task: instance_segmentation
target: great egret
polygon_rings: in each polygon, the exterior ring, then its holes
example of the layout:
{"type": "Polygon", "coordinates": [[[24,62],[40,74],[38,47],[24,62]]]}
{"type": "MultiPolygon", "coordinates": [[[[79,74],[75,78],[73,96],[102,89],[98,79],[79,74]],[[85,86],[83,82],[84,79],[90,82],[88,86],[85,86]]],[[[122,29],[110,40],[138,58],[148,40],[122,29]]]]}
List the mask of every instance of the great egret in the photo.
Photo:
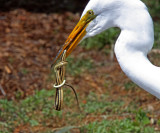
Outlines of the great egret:
{"type": "Polygon", "coordinates": [[[152,19],[149,14],[147,8],[144,3],[139,0],[90,0],[84,10],[80,20],[69,36],[65,43],[57,55],[53,63],[58,59],[65,49],[67,50],[67,57],[81,40],[85,39],[85,38],[93,36],[111,27],[118,27],[122,30],[117,40],[114,48],[116,56],[121,68],[128,77],[135,83],[139,86],[153,95],[160,99],[160,67],[155,66],[148,60],[147,55],[153,46],[154,38],[153,24],[152,19]]]}

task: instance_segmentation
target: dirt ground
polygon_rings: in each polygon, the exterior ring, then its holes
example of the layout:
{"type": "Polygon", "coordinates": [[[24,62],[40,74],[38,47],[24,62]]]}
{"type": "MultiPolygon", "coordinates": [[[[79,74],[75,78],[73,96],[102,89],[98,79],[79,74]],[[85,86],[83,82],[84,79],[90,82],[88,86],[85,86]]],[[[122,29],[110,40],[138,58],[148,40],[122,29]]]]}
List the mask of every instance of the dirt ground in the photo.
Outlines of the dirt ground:
{"type": "Polygon", "coordinates": [[[50,15],[34,13],[27,12],[21,9],[16,10],[0,14],[1,18],[0,23],[0,35],[1,33],[0,42],[0,82],[3,88],[7,94],[7,98],[14,99],[14,94],[17,90],[23,93],[22,98],[33,93],[37,89],[45,88],[49,89],[45,81],[47,80],[48,75],[50,72],[50,65],[53,58],[56,54],[58,50],[60,45],[62,45],[68,34],[72,29],[79,18],[79,14],[75,15],[71,13],[67,12],[62,15],[56,14],[48,14],[50,15]]]}

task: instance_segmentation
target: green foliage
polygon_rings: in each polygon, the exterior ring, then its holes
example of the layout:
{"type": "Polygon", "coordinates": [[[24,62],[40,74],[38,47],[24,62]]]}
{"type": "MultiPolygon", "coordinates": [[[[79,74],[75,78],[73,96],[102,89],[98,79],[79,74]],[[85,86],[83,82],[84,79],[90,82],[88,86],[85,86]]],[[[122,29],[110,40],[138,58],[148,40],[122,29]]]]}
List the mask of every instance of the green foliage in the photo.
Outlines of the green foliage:
{"type": "Polygon", "coordinates": [[[109,104],[106,102],[104,102],[105,100],[104,94],[99,100],[96,94],[91,92],[88,96],[87,99],[87,103],[82,105],[82,107],[86,113],[104,113],[106,109],[106,106],[109,104]]]}
{"type": "Polygon", "coordinates": [[[154,128],[145,126],[141,126],[141,124],[137,125],[134,121],[128,118],[129,119],[119,120],[112,120],[114,121],[108,120],[104,120],[100,122],[94,122],[87,125],[81,128],[81,132],[92,133],[107,133],[105,132],[110,133],[155,133],[154,130],[154,128]]]}
{"type": "MultiPolygon", "coordinates": [[[[2,99],[0,101],[0,117],[2,121],[2,123],[0,120],[0,132],[2,128],[4,130],[2,131],[12,132],[16,126],[23,124],[30,124],[30,126],[38,126],[39,124],[46,123],[44,122],[48,119],[51,119],[55,117],[61,119],[62,119],[62,111],[58,111],[54,110],[54,102],[55,90],[46,90],[44,89],[40,91],[36,91],[35,95],[27,97],[26,99],[22,100],[19,102],[14,101],[14,102],[8,100],[2,99]]],[[[72,98],[71,94],[71,90],[65,89],[64,90],[64,102],[65,100],[64,106],[66,103],[69,107],[73,106],[74,100],[74,93],[72,98]]],[[[78,114],[72,113],[74,114],[67,113],[70,114],[65,116],[67,117],[71,117],[69,116],[76,117],[74,116],[78,117],[80,115],[78,114]]]]}
{"type": "Polygon", "coordinates": [[[150,123],[150,121],[146,114],[143,110],[139,109],[136,113],[136,121],[138,125],[142,125],[142,126],[146,125],[150,123]]]}
{"type": "Polygon", "coordinates": [[[155,38],[154,48],[158,48],[159,50],[160,46],[160,26],[159,22],[160,18],[159,11],[160,13],[160,0],[156,0],[150,1],[146,0],[142,0],[147,6],[151,15],[152,19],[153,17],[154,24],[155,38]]]}
{"type": "Polygon", "coordinates": [[[154,48],[156,48],[160,49],[160,22],[159,24],[160,16],[159,14],[160,10],[160,0],[149,0],[151,1],[147,0],[142,0],[147,6],[151,15],[152,19],[153,17],[154,25],[155,37],[154,48]]]}
{"type": "Polygon", "coordinates": [[[119,29],[115,28],[111,28],[106,31],[102,32],[102,33],[90,38],[88,38],[81,42],[81,45],[87,49],[97,48],[98,49],[102,49],[105,45],[109,45],[113,44],[118,36],[118,34],[120,31],[119,29]]]}
{"type": "Polygon", "coordinates": [[[76,127],[74,126],[66,126],[68,127],[64,127],[58,131],[54,132],[57,133],[70,133],[71,128],[72,129],[76,127]]]}
{"type": "Polygon", "coordinates": [[[135,120],[128,118],[121,120],[105,120],[99,121],[101,122],[96,121],[84,126],[81,128],[81,132],[94,133],[125,133],[155,133],[154,128],[148,126],[149,122],[150,123],[149,119],[144,111],[140,110],[139,110],[135,112],[135,120]]]}
{"type": "Polygon", "coordinates": [[[149,12],[150,12],[152,17],[158,17],[160,19],[159,13],[160,9],[160,0],[149,1],[147,0],[142,0],[147,6],[149,10],[149,12]]]}
{"type": "Polygon", "coordinates": [[[20,102],[20,103],[1,99],[0,102],[0,108],[1,112],[0,113],[0,117],[3,121],[4,122],[0,123],[0,127],[2,127],[2,129],[7,129],[7,131],[13,131],[15,125],[16,126],[20,124],[27,123],[28,123],[32,126],[36,126],[40,123],[37,121],[43,117],[45,118],[49,118],[55,116],[61,116],[61,113],[60,115],[55,113],[57,111],[53,110],[53,99],[50,99],[51,95],[53,97],[54,92],[53,90],[49,91],[45,90],[40,90],[42,91],[37,91],[35,95],[33,96],[28,97],[20,102]],[[38,116],[36,113],[37,111],[39,114],[38,116]],[[16,120],[16,124],[15,122],[16,120]]]}
{"type": "Polygon", "coordinates": [[[72,76],[76,76],[79,75],[87,70],[88,71],[92,69],[94,65],[93,61],[92,60],[88,58],[84,59],[85,58],[76,58],[68,57],[67,60],[69,63],[67,65],[67,72],[71,74],[72,76]]]}
{"type": "Polygon", "coordinates": [[[160,23],[156,23],[156,21],[154,24],[155,36],[154,48],[159,48],[160,50],[160,23]]]}
{"type": "MultiPolygon", "coordinates": [[[[19,102],[14,102],[6,100],[0,99],[0,111],[1,109],[0,116],[1,119],[0,124],[0,133],[2,128],[5,133],[13,132],[14,128],[22,124],[30,124],[31,127],[37,126],[43,124],[45,127],[46,120],[59,119],[60,121],[64,119],[67,123],[71,124],[63,128],[62,128],[56,132],[68,132],[76,126],[71,125],[77,125],[77,120],[83,120],[86,116],[86,114],[97,117],[104,116],[101,121],[96,121],[84,126],[80,127],[81,132],[92,133],[125,133],[156,133],[153,128],[149,126],[150,121],[147,116],[146,112],[140,109],[137,112],[137,106],[134,106],[134,103],[129,105],[127,108],[124,108],[124,101],[120,100],[115,100],[109,101],[108,94],[97,94],[92,92],[84,99],[88,102],[84,103],[80,102],[81,110],[82,108],[83,112],[79,114],[78,112],[68,111],[65,115],[60,111],[55,111],[53,107],[54,103],[53,97],[55,93],[55,90],[43,90],[39,91],[36,91],[35,95],[29,97],[19,102]],[[121,120],[106,120],[107,117],[114,115],[120,116],[124,113],[130,113],[136,118],[132,119],[128,118],[121,120]]],[[[74,102],[75,102],[73,97],[71,97],[71,91],[64,88],[64,105],[66,105],[70,108],[72,108],[74,102]]],[[[47,130],[47,131],[51,133],[52,131],[47,130]]]]}
{"type": "Polygon", "coordinates": [[[87,102],[86,104],[82,104],[82,106],[83,110],[87,113],[91,113],[98,114],[107,113],[106,110],[110,110],[110,113],[119,113],[121,112],[121,108],[123,105],[124,104],[123,101],[118,100],[110,102],[107,99],[108,95],[104,94],[103,94],[98,97],[95,93],[91,92],[88,96],[87,98],[87,102]]]}
{"type": "Polygon", "coordinates": [[[134,90],[136,87],[136,83],[135,85],[132,81],[128,81],[130,82],[127,82],[124,84],[125,90],[134,90]]]}
{"type": "Polygon", "coordinates": [[[35,120],[29,120],[29,124],[30,122],[31,126],[36,126],[40,124],[35,120]]]}

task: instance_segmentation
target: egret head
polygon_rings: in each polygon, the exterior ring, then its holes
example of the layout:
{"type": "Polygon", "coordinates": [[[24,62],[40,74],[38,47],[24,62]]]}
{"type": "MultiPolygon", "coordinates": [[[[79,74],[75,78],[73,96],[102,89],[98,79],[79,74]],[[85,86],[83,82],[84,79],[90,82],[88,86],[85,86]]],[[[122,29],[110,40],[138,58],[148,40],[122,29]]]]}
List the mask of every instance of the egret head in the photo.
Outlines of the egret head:
{"type": "MultiPolygon", "coordinates": [[[[77,45],[79,42],[88,37],[93,36],[111,27],[116,27],[119,22],[118,23],[119,20],[122,21],[125,19],[125,15],[123,18],[122,16],[126,14],[128,15],[130,13],[127,13],[125,9],[128,8],[133,7],[134,2],[131,3],[131,5],[129,0],[90,0],[88,4],[84,10],[82,14],[81,18],[78,23],[73,30],[69,36],[65,43],[59,51],[53,63],[53,65],[63,52],[65,49],[67,52],[66,51],[67,57],[77,45]],[[121,19],[121,20],[119,19],[120,17],[121,19]]],[[[136,1],[140,1],[138,0],[133,0],[136,1]]]]}
{"type": "Polygon", "coordinates": [[[90,0],[89,4],[86,7],[82,14],[82,17],[85,13],[86,15],[87,10],[92,9],[94,13],[96,16],[96,18],[92,20],[89,24],[86,29],[86,34],[84,38],[82,39],[89,37],[94,36],[98,34],[111,27],[115,27],[116,25],[116,21],[120,15],[120,9],[122,6],[123,2],[122,1],[124,0],[90,0]]]}

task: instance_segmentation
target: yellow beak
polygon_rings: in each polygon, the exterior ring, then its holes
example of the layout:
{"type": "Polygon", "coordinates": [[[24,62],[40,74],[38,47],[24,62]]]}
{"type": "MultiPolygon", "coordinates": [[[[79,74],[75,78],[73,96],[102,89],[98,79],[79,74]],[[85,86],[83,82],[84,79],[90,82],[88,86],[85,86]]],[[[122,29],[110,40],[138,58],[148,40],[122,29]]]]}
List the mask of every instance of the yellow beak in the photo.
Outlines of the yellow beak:
{"type": "Polygon", "coordinates": [[[71,33],[67,39],[62,47],[59,51],[54,60],[51,66],[51,68],[62,54],[65,49],[66,51],[66,56],[68,56],[78,44],[86,34],[86,29],[88,25],[96,16],[92,10],[89,10],[80,20],[71,33]]]}

